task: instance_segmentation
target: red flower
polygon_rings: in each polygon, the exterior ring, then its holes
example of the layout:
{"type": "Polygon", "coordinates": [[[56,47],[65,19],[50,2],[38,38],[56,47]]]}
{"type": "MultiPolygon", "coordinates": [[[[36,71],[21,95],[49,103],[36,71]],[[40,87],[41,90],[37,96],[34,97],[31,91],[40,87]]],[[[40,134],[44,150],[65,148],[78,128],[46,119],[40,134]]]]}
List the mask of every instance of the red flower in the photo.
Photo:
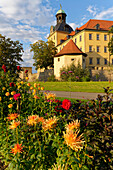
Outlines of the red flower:
{"type": "Polygon", "coordinates": [[[29,70],[25,70],[25,73],[29,72],[27,71],[29,70]]]}
{"type": "Polygon", "coordinates": [[[17,70],[20,71],[21,69],[21,67],[19,66],[17,66],[17,70]]]}
{"type": "Polygon", "coordinates": [[[2,69],[6,69],[6,66],[4,65],[2,65],[2,69]]]}
{"type": "Polygon", "coordinates": [[[21,95],[19,92],[18,94],[16,94],[12,97],[16,100],[18,100],[18,99],[21,95]]]}
{"type": "Polygon", "coordinates": [[[62,107],[67,110],[69,110],[69,109],[71,106],[71,101],[67,99],[64,99],[62,103],[62,107]]]}
{"type": "Polygon", "coordinates": [[[11,86],[9,87],[13,87],[14,85],[14,83],[12,81],[9,85],[11,86]]]}
{"type": "Polygon", "coordinates": [[[4,69],[4,73],[5,72],[8,70],[4,69]]]}

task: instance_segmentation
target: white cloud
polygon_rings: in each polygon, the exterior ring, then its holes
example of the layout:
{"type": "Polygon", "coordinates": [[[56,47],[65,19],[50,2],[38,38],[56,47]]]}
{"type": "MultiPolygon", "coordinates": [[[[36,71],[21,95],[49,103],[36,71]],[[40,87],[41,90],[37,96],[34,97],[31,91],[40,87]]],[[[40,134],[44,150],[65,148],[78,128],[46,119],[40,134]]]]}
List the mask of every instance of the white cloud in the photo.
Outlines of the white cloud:
{"type": "Polygon", "coordinates": [[[112,20],[113,16],[113,7],[109,8],[108,9],[101,12],[94,17],[97,19],[110,19],[111,18],[112,20]]]}
{"type": "Polygon", "coordinates": [[[76,28],[77,27],[79,27],[79,24],[71,23],[68,24],[73,28],[74,31],[76,28]]]}
{"type": "Polygon", "coordinates": [[[95,7],[91,5],[87,8],[87,11],[94,16],[96,15],[98,9],[95,7]]]}

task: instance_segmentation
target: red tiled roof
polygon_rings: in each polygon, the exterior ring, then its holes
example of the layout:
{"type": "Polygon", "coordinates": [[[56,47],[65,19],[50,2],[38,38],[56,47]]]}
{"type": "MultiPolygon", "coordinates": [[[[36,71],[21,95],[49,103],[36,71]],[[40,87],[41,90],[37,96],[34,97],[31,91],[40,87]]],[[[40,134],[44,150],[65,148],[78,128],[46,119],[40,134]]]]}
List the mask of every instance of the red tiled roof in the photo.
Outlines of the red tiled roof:
{"type": "Polygon", "coordinates": [[[100,30],[109,30],[110,28],[111,26],[112,28],[113,22],[113,21],[103,20],[90,19],[87,23],[80,27],[79,30],[88,29],[97,29],[95,27],[98,23],[100,26],[100,30]]]}
{"type": "Polygon", "coordinates": [[[64,47],[60,52],[55,55],[55,57],[61,56],[64,55],[76,54],[80,55],[79,54],[85,55],[83,56],[88,56],[86,54],[81,51],[73,41],[72,38],[64,47]]]}
{"type": "Polygon", "coordinates": [[[75,35],[75,31],[73,31],[68,35],[72,36],[75,35]]]}

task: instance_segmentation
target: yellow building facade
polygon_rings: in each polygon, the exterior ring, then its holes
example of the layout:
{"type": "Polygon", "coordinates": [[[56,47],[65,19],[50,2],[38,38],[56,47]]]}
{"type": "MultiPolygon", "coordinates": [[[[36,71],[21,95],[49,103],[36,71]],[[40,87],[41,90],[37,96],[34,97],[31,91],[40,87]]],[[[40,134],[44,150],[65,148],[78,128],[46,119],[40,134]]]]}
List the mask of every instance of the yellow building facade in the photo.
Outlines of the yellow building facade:
{"type": "MultiPolygon", "coordinates": [[[[113,65],[113,58],[112,54],[110,57],[110,54],[108,50],[108,44],[110,40],[113,35],[109,35],[108,32],[113,26],[113,21],[101,20],[91,19],[85,24],[79,28],[76,28],[74,32],[73,29],[66,29],[68,30],[67,32],[65,28],[66,26],[66,16],[65,12],[61,9],[56,13],[57,24],[54,28],[53,25],[50,30],[50,34],[48,38],[48,41],[51,40],[54,42],[58,50],[58,53],[63,49],[70,40],[71,38],[73,41],[82,52],[87,54],[87,56],[85,59],[85,66],[90,70],[106,70],[108,67],[113,65]],[[63,27],[64,25],[64,29],[58,29],[58,24],[62,24],[63,23],[65,24],[61,26],[63,27]],[[65,18],[63,21],[62,18],[65,18]],[[60,22],[59,20],[60,17],[60,22]]],[[[71,63],[67,60],[66,59],[64,63],[64,59],[62,59],[63,61],[56,66],[56,57],[54,60],[54,68],[55,76],[57,71],[56,69],[59,67],[66,66],[70,64],[71,63]]],[[[71,27],[68,24],[69,28],[71,27]]],[[[74,53],[74,57],[76,57],[75,55],[74,53]]],[[[59,74],[58,72],[57,75],[59,74]]]]}

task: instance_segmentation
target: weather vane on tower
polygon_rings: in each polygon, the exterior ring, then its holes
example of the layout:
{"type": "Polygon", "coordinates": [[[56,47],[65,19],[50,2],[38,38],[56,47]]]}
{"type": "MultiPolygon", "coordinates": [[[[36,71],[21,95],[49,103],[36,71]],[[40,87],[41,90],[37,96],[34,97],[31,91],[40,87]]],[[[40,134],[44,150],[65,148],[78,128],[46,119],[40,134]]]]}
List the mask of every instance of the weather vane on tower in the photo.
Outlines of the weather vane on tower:
{"type": "Polygon", "coordinates": [[[60,5],[60,9],[62,9],[61,3],[60,5]]]}

